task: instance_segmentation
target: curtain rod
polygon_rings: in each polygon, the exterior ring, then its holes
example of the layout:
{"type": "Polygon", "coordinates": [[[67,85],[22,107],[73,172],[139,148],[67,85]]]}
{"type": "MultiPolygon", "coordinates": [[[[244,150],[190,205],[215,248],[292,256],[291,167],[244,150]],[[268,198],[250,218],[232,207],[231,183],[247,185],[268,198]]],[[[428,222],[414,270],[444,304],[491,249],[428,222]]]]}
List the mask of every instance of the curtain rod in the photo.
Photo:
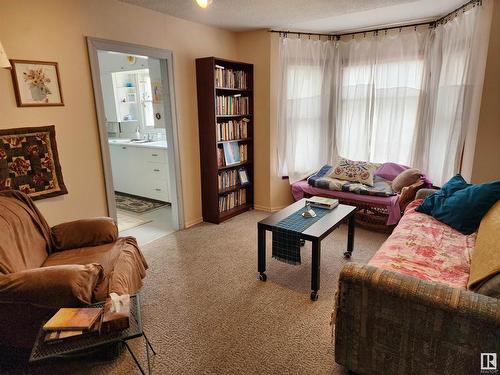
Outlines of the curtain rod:
{"type": "Polygon", "coordinates": [[[330,34],[292,31],[276,30],[272,29],[268,32],[275,33],[283,34],[285,35],[290,34],[294,34],[299,36],[303,35],[314,36],[322,36],[327,37],[330,39],[334,38],[338,40],[343,36],[349,35],[353,35],[371,33],[387,32],[388,30],[408,28],[413,27],[415,28],[419,26],[428,25],[430,28],[435,27],[440,24],[446,23],[447,18],[453,15],[457,16],[459,11],[465,12],[467,7],[471,5],[474,7],[482,5],[482,0],[471,0],[458,8],[439,18],[435,20],[431,21],[409,24],[404,24],[397,26],[392,26],[388,27],[378,28],[369,29],[361,31],[344,33],[334,33],[330,34]]]}

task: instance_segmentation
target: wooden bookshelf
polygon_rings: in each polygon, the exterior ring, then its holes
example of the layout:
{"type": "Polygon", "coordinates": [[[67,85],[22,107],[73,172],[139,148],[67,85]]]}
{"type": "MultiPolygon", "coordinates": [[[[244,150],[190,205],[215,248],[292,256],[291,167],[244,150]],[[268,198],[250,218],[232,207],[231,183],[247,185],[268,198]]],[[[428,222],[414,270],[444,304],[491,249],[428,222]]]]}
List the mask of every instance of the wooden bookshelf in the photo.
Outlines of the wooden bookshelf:
{"type": "Polygon", "coordinates": [[[218,224],[241,213],[253,208],[254,198],[253,180],[254,176],[253,165],[253,130],[254,126],[253,113],[254,100],[253,95],[253,65],[241,62],[211,57],[196,59],[197,96],[198,104],[199,138],[201,171],[203,220],[218,224]],[[236,142],[240,145],[246,145],[247,151],[247,160],[233,165],[218,165],[218,149],[223,149],[223,145],[230,142],[236,142]],[[245,113],[239,113],[224,114],[218,112],[217,96],[248,98],[248,107],[245,113]],[[235,137],[228,140],[218,138],[217,130],[220,124],[232,121],[241,121],[246,118],[246,136],[235,137]],[[237,178],[234,185],[226,186],[219,188],[219,174],[239,170],[241,167],[246,169],[250,184],[242,186],[237,178]],[[219,199],[227,198],[231,194],[244,194],[239,192],[242,188],[245,192],[246,198],[245,202],[223,211],[219,209],[219,199]],[[216,72],[216,67],[224,67],[224,74],[230,69],[239,76],[239,82],[235,78],[235,84],[239,87],[224,87],[215,79],[220,80],[221,71],[216,72]],[[238,72],[244,72],[246,85],[238,85],[243,74],[238,72]]]}

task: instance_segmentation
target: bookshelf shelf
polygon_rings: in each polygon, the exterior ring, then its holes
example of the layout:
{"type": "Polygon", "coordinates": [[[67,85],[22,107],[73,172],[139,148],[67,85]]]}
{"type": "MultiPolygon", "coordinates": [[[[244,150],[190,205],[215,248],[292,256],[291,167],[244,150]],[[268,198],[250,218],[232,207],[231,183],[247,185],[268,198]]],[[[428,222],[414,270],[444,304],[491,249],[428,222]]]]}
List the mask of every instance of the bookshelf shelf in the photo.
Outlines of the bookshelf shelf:
{"type": "Polygon", "coordinates": [[[226,193],[232,192],[238,190],[242,188],[246,188],[250,186],[248,185],[242,186],[241,184],[237,184],[237,185],[229,187],[224,189],[220,189],[218,193],[219,195],[228,194],[226,193]]]}
{"type": "Polygon", "coordinates": [[[248,142],[252,141],[252,138],[242,138],[238,139],[229,140],[221,141],[217,141],[217,144],[222,144],[232,142],[248,142]]]}
{"type": "Polygon", "coordinates": [[[216,115],[216,118],[233,118],[246,117],[250,117],[253,115],[251,114],[239,114],[235,115],[216,115]]]}
{"type": "Polygon", "coordinates": [[[247,89],[235,88],[219,87],[215,87],[216,90],[224,91],[241,92],[250,92],[253,90],[247,89]]]}
{"type": "Polygon", "coordinates": [[[254,101],[253,92],[253,65],[242,62],[227,60],[214,57],[196,59],[197,94],[198,106],[199,135],[202,191],[203,220],[218,224],[241,213],[253,208],[254,199],[253,178],[253,132],[254,122],[252,114],[254,101]],[[246,161],[228,166],[218,165],[228,142],[238,142],[241,157],[246,154],[246,161]],[[247,137],[225,141],[217,140],[217,134],[225,123],[240,122],[245,118],[246,125],[246,132],[241,133],[230,133],[223,138],[238,136],[247,137]],[[234,178],[240,168],[245,168],[250,183],[242,186],[237,179],[235,185],[227,186],[228,181],[234,184],[234,178]],[[249,113],[239,114],[236,110],[249,113]],[[225,188],[219,189],[219,182],[225,188]],[[233,114],[217,114],[229,112],[233,114]],[[246,88],[231,88],[237,86],[246,88]]]}
{"type": "Polygon", "coordinates": [[[247,161],[243,162],[235,164],[222,166],[218,166],[218,170],[225,170],[233,168],[237,168],[251,164],[251,162],[250,161],[247,161]]]}

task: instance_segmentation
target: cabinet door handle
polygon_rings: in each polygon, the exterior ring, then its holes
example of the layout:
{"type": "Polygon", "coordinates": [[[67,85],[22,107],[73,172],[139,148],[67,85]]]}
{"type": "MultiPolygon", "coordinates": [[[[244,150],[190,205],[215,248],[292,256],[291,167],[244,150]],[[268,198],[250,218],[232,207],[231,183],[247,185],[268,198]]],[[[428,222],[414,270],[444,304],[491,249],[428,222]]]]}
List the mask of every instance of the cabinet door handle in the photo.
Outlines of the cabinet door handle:
{"type": "Polygon", "coordinates": [[[127,149],[128,148],[124,146],[120,147],[123,149],[127,149]]]}
{"type": "Polygon", "coordinates": [[[161,189],[159,188],[155,188],[156,191],[161,191],[161,189]]]}
{"type": "Polygon", "coordinates": [[[153,169],[154,172],[160,172],[160,169],[155,169],[157,168],[153,169]]]}
{"type": "Polygon", "coordinates": [[[153,154],[151,155],[155,157],[158,156],[158,154],[154,154],[156,153],[153,154]]]}

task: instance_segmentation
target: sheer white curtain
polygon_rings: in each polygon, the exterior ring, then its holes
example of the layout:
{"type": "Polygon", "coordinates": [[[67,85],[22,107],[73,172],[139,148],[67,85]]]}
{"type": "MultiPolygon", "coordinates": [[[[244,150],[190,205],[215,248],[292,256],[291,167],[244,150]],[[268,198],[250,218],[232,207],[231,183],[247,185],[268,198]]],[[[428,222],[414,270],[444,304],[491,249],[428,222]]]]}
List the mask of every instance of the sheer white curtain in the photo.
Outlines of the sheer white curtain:
{"type": "Polygon", "coordinates": [[[334,74],[335,46],[330,42],[317,40],[284,38],[280,40],[280,58],[282,70],[282,84],[280,92],[280,111],[278,121],[278,153],[279,171],[281,175],[288,175],[291,183],[301,179],[331,160],[332,156],[334,138],[332,121],[333,101],[335,96],[334,89],[334,74]]]}
{"type": "Polygon", "coordinates": [[[337,148],[340,155],[353,159],[377,162],[391,161],[411,165],[411,146],[417,124],[417,113],[422,87],[425,40],[429,31],[421,31],[385,36],[372,36],[340,43],[340,53],[342,57],[340,90],[341,96],[337,114],[337,148]]]}
{"type": "Polygon", "coordinates": [[[423,169],[435,184],[441,184],[459,171],[466,133],[470,127],[476,126],[479,108],[482,85],[484,78],[492,3],[485,0],[482,6],[477,6],[446,23],[435,28],[427,46],[428,82],[427,94],[422,104],[420,117],[422,124],[414,139],[413,164],[423,169]]]}
{"type": "Polygon", "coordinates": [[[279,99],[280,111],[278,118],[278,149],[279,171],[280,175],[289,175],[292,183],[307,176],[326,163],[332,163],[337,154],[352,159],[379,162],[393,162],[419,167],[438,186],[458,172],[466,134],[477,125],[492,9],[491,0],[483,0],[483,5],[461,12],[452,20],[433,29],[423,29],[368,36],[340,42],[281,38],[280,43],[280,59],[282,71],[282,85],[279,99]]]}

